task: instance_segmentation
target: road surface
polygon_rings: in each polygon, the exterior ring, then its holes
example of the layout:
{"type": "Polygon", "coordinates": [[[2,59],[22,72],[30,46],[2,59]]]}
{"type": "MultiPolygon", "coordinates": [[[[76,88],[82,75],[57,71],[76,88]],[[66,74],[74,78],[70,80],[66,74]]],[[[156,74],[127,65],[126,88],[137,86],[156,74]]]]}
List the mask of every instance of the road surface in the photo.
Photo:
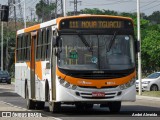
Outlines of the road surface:
{"type": "MultiPolygon", "coordinates": [[[[134,120],[136,115],[140,117],[136,117],[136,119],[141,120],[141,119],[150,120],[151,118],[155,120],[156,120],[160,119],[160,117],[141,117],[141,115],[145,110],[147,114],[152,114],[150,113],[157,114],[159,111],[160,113],[160,101],[149,100],[143,99],[137,99],[136,102],[126,102],[122,103],[122,105],[121,112],[118,114],[114,114],[114,115],[109,112],[108,108],[100,108],[99,105],[94,105],[93,109],[83,110],[76,110],[74,105],[63,105],[60,113],[52,113],[48,112],[48,105],[46,102],[45,109],[43,110],[37,110],[43,114],[43,115],[52,117],[61,120],[59,119],[66,120],[80,120],[84,119],[89,120],[97,120],[106,119],[111,120],[115,119],[122,120],[128,120],[126,119],[134,120]]],[[[14,84],[8,85],[9,84],[0,83],[0,101],[3,101],[7,104],[14,106],[14,107],[23,110],[21,111],[26,111],[26,100],[21,97],[14,92],[14,84]]],[[[0,111],[2,111],[1,108],[0,111]]]]}

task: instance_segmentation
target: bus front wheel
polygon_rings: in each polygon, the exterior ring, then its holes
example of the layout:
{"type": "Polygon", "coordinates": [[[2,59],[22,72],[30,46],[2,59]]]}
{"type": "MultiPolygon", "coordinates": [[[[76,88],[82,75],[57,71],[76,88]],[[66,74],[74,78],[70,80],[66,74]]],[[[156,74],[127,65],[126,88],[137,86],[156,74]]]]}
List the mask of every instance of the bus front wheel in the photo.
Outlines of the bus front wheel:
{"type": "Polygon", "coordinates": [[[58,102],[49,102],[49,111],[54,113],[59,112],[60,112],[61,104],[58,102]]]}
{"type": "Polygon", "coordinates": [[[120,111],[121,107],[121,102],[119,101],[115,101],[117,102],[109,102],[108,105],[109,109],[111,113],[118,113],[120,111]]]}

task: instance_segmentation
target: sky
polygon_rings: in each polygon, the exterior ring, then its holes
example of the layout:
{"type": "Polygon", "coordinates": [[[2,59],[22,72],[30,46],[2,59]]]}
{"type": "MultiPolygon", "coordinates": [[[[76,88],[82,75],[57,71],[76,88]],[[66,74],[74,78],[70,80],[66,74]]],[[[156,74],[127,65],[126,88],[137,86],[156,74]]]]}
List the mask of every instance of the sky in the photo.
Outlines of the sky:
{"type": "MultiPolygon", "coordinates": [[[[137,0],[76,0],[79,1],[81,1],[81,3],[79,2],[78,5],[78,10],[80,10],[86,8],[97,8],[101,10],[103,9],[108,10],[112,10],[120,12],[136,12],[136,10],[137,0]]],[[[160,11],[160,0],[140,0],[140,11],[146,14],[146,15],[150,15],[154,12],[152,11],[160,11]]],[[[40,1],[38,0],[25,0],[26,2],[26,17],[27,15],[29,19],[31,15],[31,9],[35,9],[35,5],[40,1]]],[[[66,11],[73,11],[74,9],[74,4],[69,1],[75,1],[73,0],[67,0],[66,11]]],[[[0,4],[2,4],[4,5],[8,3],[8,0],[0,0],[0,4]]],[[[24,0],[15,0],[18,1],[16,2],[21,1],[21,5],[23,9],[23,6],[24,0]]],[[[48,0],[51,1],[56,1],[54,0],[48,0]]],[[[16,7],[17,9],[18,11],[18,7],[16,7]]]]}

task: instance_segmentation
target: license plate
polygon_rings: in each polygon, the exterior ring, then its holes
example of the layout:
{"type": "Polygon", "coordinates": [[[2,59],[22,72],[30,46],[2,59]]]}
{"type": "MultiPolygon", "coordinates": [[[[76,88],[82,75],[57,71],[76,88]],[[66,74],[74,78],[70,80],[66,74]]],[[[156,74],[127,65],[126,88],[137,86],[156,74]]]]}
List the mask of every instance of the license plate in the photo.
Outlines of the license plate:
{"type": "Polygon", "coordinates": [[[92,92],[92,97],[105,97],[105,93],[103,92],[92,92]]]}
{"type": "Polygon", "coordinates": [[[6,80],[2,80],[2,82],[6,82],[6,80]]]}

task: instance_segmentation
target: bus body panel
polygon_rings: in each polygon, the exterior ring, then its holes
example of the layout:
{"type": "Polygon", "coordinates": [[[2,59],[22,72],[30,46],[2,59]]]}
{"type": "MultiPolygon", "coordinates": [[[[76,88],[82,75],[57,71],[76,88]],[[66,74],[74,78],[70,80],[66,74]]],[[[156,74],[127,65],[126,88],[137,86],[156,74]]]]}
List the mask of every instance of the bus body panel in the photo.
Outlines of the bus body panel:
{"type": "MultiPolygon", "coordinates": [[[[27,63],[16,63],[15,68],[15,77],[16,81],[15,82],[15,90],[18,94],[24,98],[25,98],[25,81],[27,81],[27,84],[29,92],[29,97],[31,100],[31,93],[30,95],[31,90],[30,85],[30,65],[29,67],[27,63]]],[[[46,63],[50,62],[48,61],[43,61],[45,62],[41,62],[42,66],[41,71],[42,69],[42,80],[39,79],[37,74],[35,74],[35,84],[36,82],[35,86],[36,96],[36,100],[43,101],[45,101],[45,84],[46,80],[50,81],[51,77],[50,76],[50,69],[47,70],[46,67],[46,63]]]]}

